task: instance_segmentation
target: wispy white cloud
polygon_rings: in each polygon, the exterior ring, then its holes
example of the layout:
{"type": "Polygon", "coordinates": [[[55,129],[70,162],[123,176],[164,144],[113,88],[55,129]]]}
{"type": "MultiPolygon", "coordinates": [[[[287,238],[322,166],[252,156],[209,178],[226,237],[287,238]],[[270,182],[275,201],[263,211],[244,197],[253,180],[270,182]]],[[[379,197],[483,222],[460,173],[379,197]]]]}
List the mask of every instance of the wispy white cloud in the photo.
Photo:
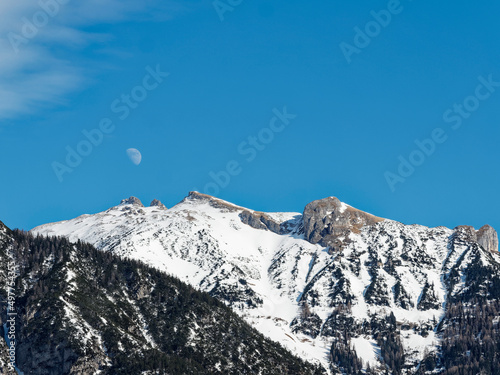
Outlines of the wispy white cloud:
{"type": "Polygon", "coordinates": [[[64,104],[68,95],[76,90],[83,88],[89,81],[89,71],[85,60],[63,58],[65,50],[74,53],[91,44],[107,40],[111,36],[87,31],[88,27],[105,23],[117,23],[133,19],[145,21],[168,19],[185,10],[185,6],[169,0],[87,0],[83,1],[69,0],[1,0],[0,5],[0,118],[12,118],[24,113],[29,113],[46,106],[64,104]]]}

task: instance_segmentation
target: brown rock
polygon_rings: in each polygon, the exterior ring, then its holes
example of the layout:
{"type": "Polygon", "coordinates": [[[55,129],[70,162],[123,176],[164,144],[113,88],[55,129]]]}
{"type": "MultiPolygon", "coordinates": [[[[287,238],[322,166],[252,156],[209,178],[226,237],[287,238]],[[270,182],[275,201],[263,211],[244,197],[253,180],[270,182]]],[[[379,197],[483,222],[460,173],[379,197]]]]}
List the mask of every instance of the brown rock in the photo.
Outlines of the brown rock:
{"type": "Polygon", "coordinates": [[[150,207],[157,207],[161,209],[167,209],[167,207],[163,204],[162,203],[162,202],[156,199],[155,199],[151,202],[150,207]]]}
{"type": "Polygon", "coordinates": [[[498,252],[498,237],[497,233],[494,228],[488,225],[485,225],[477,231],[477,242],[486,250],[492,252],[498,252]]]}
{"type": "Polygon", "coordinates": [[[142,207],[144,207],[141,201],[137,198],[132,196],[133,197],[128,198],[121,201],[120,205],[131,204],[136,205],[142,207]]]}
{"type": "Polygon", "coordinates": [[[349,233],[353,232],[358,233],[362,227],[377,224],[385,219],[377,217],[344,204],[334,197],[330,197],[320,200],[314,201],[306,206],[303,215],[303,225],[305,238],[312,243],[318,243],[324,246],[330,246],[336,249],[342,248],[342,244],[346,243],[349,233]]]}
{"type": "Polygon", "coordinates": [[[261,212],[252,212],[245,210],[239,214],[239,216],[242,222],[254,228],[259,229],[269,230],[275,233],[279,234],[283,233],[280,223],[277,222],[267,215],[261,212]]]}
{"type": "Polygon", "coordinates": [[[195,191],[190,191],[188,197],[184,198],[183,202],[187,200],[195,200],[204,201],[208,203],[213,207],[221,209],[226,212],[237,211],[242,210],[242,207],[237,206],[228,202],[222,200],[209,195],[200,193],[195,191]]]}

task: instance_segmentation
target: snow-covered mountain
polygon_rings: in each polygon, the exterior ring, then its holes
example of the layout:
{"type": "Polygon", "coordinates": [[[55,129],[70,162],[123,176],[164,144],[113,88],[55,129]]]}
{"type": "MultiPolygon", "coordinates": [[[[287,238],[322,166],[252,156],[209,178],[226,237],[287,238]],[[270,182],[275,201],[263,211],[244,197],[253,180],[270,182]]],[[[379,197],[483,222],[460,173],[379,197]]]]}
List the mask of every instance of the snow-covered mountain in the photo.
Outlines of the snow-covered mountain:
{"type": "Polygon", "coordinates": [[[104,212],[41,226],[31,230],[35,234],[64,236],[74,241],[80,240],[91,243],[99,249],[142,261],[177,277],[225,302],[261,332],[303,358],[321,364],[333,372],[356,373],[362,368],[377,373],[388,369],[393,373],[415,373],[425,368],[432,371],[444,368],[442,354],[448,344],[445,332],[450,323],[446,313],[455,302],[468,303],[474,298],[499,301],[500,295],[500,262],[497,233],[487,225],[477,231],[473,227],[461,226],[454,229],[408,225],[374,216],[354,208],[332,197],[310,203],[302,213],[263,213],[244,208],[207,195],[193,192],[181,202],[169,210],[156,200],[150,207],[144,207],[137,198],[130,198],[104,212]]]}

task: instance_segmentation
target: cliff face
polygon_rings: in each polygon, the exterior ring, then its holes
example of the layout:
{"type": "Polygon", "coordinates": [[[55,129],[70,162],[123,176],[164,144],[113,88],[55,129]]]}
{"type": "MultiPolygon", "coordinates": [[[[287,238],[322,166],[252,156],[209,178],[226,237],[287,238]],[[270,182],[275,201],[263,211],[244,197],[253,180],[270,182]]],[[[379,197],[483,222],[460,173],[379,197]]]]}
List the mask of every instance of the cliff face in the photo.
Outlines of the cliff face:
{"type": "Polygon", "coordinates": [[[252,212],[247,210],[243,210],[239,215],[242,222],[256,229],[268,230],[277,234],[282,234],[286,232],[286,229],[282,227],[280,223],[274,220],[266,214],[259,212],[252,212]]]}
{"type": "Polygon", "coordinates": [[[350,233],[359,233],[362,227],[373,225],[384,220],[384,219],[377,217],[349,206],[334,197],[330,197],[321,200],[317,200],[312,202],[305,207],[303,214],[303,219],[304,238],[314,244],[318,243],[323,246],[329,246],[337,250],[341,249],[344,244],[348,242],[350,233]]]}
{"type": "Polygon", "coordinates": [[[489,225],[485,225],[480,229],[478,230],[477,235],[478,243],[482,246],[488,251],[493,252],[498,252],[498,245],[499,245],[497,232],[489,225]]]}
{"type": "Polygon", "coordinates": [[[486,250],[494,253],[498,253],[498,236],[496,231],[490,225],[485,225],[476,231],[472,226],[461,225],[454,229],[458,230],[470,241],[476,242],[486,250]]]}

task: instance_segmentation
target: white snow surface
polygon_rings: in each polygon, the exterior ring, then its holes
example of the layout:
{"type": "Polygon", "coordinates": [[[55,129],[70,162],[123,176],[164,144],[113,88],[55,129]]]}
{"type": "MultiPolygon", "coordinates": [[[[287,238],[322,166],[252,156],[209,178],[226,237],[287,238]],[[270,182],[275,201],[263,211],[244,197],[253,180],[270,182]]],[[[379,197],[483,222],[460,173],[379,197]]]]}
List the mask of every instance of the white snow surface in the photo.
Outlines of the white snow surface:
{"type": "Polygon", "coordinates": [[[365,365],[368,364],[372,367],[375,367],[378,363],[377,361],[380,354],[380,349],[376,343],[373,339],[360,336],[361,337],[354,338],[351,343],[353,347],[358,355],[363,361],[365,365]]]}

